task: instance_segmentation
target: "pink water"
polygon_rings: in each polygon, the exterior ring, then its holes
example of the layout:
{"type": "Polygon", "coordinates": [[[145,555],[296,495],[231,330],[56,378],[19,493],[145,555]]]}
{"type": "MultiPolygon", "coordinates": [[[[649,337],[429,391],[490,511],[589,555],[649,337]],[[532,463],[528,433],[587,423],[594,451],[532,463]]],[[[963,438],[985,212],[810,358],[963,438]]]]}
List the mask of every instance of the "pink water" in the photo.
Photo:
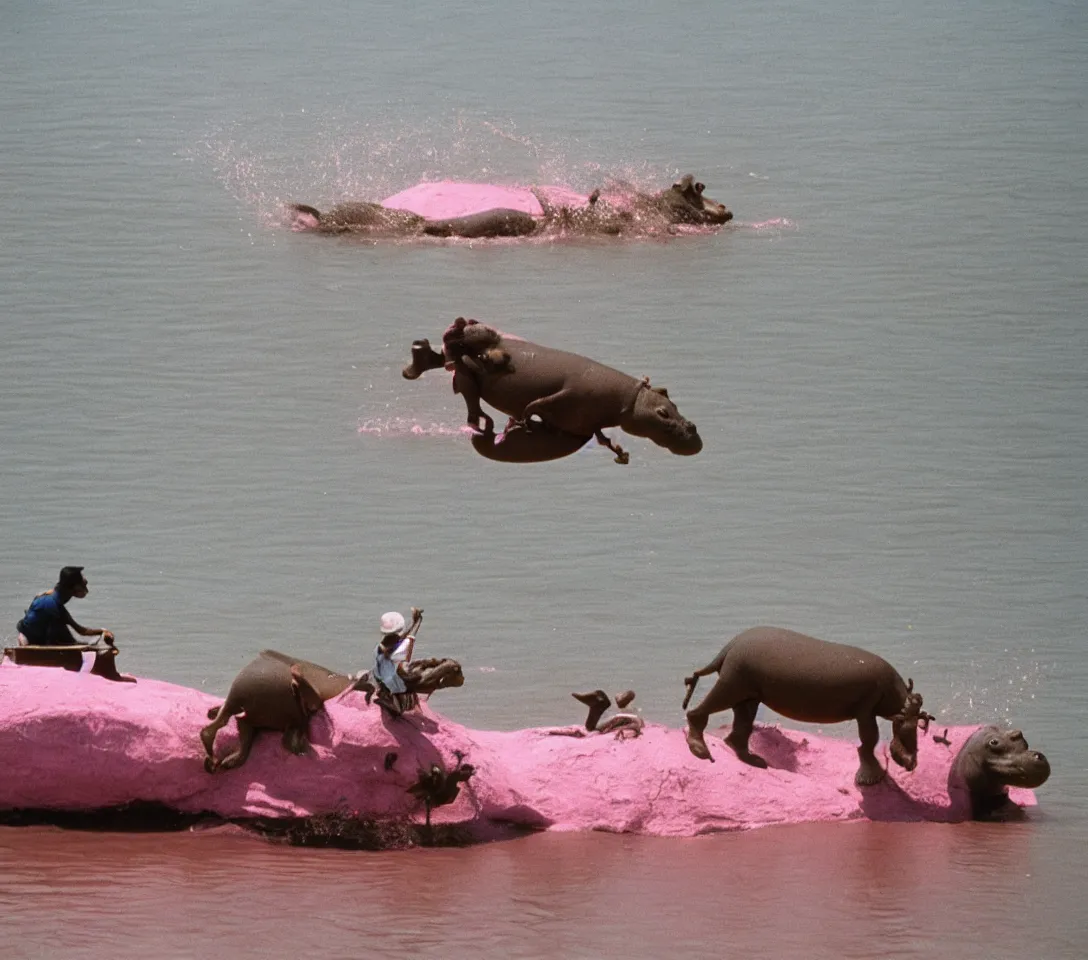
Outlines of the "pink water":
{"type": "Polygon", "coordinates": [[[122,835],[67,832],[52,828],[0,828],[0,947],[5,960],[56,957],[66,960],[305,957],[525,958],[552,957],[803,957],[807,960],[890,957],[971,958],[1084,956],[1083,889],[1043,823],[1020,824],[840,824],[777,828],[691,840],[657,840],[610,835],[547,835],[465,849],[426,849],[382,854],[290,848],[236,834],[230,828],[163,835],[122,835]]]}

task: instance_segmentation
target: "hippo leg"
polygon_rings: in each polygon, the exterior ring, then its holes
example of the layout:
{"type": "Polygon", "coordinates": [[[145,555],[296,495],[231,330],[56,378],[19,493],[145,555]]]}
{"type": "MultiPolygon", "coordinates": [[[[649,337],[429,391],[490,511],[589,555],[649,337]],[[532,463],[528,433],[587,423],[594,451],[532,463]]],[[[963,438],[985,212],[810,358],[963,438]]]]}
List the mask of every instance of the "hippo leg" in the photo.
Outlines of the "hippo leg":
{"type": "Polygon", "coordinates": [[[211,708],[208,713],[208,717],[213,721],[200,731],[200,737],[206,753],[205,768],[208,772],[213,772],[217,765],[214,756],[214,742],[219,730],[227,724],[232,716],[242,713],[242,708],[228,695],[227,700],[218,708],[211,708]]]}
{"type": "Polygon", "coordinates": [[[282,744],[286,750],[296,755],[302,755],[309,749],[309,741],[307,731],[304,727],[293,726],[288,728],[284,732],[282,740],[282,744]]]}
{"type": "Polygon", "coordinates": [[[413,380],[418,378],[427,370],[442,368],[445,364],[445,358],[442,353],[434,350],[427,339],[413,341],[411,352],[412,362],[403,368],[402,375],[405,379],[413,380]]]}
{"type": "Polygon", "coordinates": [[[858,726],[861,743],[858,748],[860,765],[855,778],[856,785],[861,786],[873,785],[883,780],[886,774],[875,755],[875,749],[879,741],[879,730],[875,714],[868,714],[858,718],[858,726]]]}
{"type": "Polygon", "coordinates": [[[743,762],[756,767],[766,767],[766,761],[748,751],[748,739],[751,733],[759,701],[733,671],[724,668],[715,685],[697,706],[686,712],[687,726],[686,737],[689,748],[697,758],[713,760],[703,736],[704,731],[711,715],[731,708],[734,713],[733,729],[725,741],[743,762]]]}
{"type": "Polygon", "coordinates": [[[217,769],[224,770],[236,768],[244,763],[248,757],[257,733],[257,729],[242,717],[238,717],[237,724],[239,736],[239,747],[235,752],[222,759],[217,765],[217,769]]]}
{"type": "Polygon", "coordinates": [[[621,448],[618,444],[614,444],[601,430],[597,430],[594,435],[599,444],[603,445],[616,454],[614,461],[619,464],[629,464],[629,454],[621,448]]]}
{"type": "Polygon", "coordinates": [[[480,430],[480,421],[484,421],[484,432],[489,433],[494,433],[494,420],[482,408],[480,401],[480,393],[478,381],[469,371],[459,365],[454,373],[453,386],[454,392],[462,395],[466,403],[467,423],[475,428],[480,430]]]}
{"type": "Polygon", "coordinates": [[[750,753],[748,745],[750,736],[753,730],[754,722],[759,706],[759,699],[750,699],[735,705],[733,709],[733,723],[731,731],[725,741],[742,761],[752,766],[760,768],[766,768],[767,764],[765,760],[757,755],[750,753]]]}

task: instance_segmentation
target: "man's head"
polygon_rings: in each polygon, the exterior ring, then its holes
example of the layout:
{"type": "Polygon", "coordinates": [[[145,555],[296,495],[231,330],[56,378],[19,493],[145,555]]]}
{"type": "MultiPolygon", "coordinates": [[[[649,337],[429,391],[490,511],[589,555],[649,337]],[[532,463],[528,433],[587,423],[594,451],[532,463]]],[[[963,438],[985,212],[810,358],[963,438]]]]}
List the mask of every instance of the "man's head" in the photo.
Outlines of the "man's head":
{"type": "Polygon", "coordinates": [[[61,592],[77,598],[83,598],[87,596],[88,590],[88,584],[82,572],[84,568],[80,566],[66,566],[60,570],[57,585],[61,592]]]}

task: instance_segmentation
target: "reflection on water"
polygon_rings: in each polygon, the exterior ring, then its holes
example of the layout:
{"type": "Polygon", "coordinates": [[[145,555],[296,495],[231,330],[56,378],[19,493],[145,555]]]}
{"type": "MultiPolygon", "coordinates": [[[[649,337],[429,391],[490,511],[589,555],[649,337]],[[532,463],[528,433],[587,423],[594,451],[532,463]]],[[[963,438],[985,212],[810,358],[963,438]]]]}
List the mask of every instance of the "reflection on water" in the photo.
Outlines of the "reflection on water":
{"type": "Polygon", "coordinates": [[[789,827],[686,841],[606,835],[547,835],[467,849],[378,854],[286,848],[243,836],[228,828],[167,835],[76,834],[47,828],[0,829],[0,926],[8,960],[47,956],[82,960],[219,956],[238,958],[281,956],[357,957],[364,955],[503,958],[613,956],[791,956],[847,958],[951,956],[992,960],[998,942],[1001,956],[1080,957],[1087,932],[1075,868],[1055,850],[1053,834],[1029,823],[1009,825],[862,824],[789,827]],[[44,901],[63,904],[64,923],[42,908],[44,901]]]}

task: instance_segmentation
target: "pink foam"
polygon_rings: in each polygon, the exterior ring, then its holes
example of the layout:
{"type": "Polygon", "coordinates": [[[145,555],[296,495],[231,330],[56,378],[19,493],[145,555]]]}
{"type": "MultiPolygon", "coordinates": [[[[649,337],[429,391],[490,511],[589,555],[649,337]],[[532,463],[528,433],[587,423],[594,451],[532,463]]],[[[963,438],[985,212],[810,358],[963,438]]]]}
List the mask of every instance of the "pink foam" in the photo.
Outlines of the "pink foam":
{"type": "MultiPolygon", "coordinates": [[[[527,187],[445,181],[417,184],[380,202],[383,206],[412,212],[430,219],[442,219],[465,216],[497,208],[518,210],[540,218],[544,212],[533,192],[527,187]]],[[[535,187],[551,202],[557,205],[583,206],[588,203],[588,197],[561,186],[535,187]]]]}
{"type": "Polygon", "coordinates": [[[785,230],[797,230],[797,223],[789,218],[777,217],[765,221],[745,223],[738,223],[735,225],[759,231],[763,231],[776,229],[785,230]]]}
{"type": "MultiPolygon", "coordinates": [[[[405,720],[391,721],[356,693],[329,705],[311,721],[312,753],[302,757],[285,752],[277,734],[262,734],[243,768],[211,775],[204,771],[198,731],[207,723],[207,709],[222,699],[192,689],[147,679],[127,685],[56,669],[0,665],[0,768],[20,774],[0,778],[0,809],[88,810],[140,800],[158,802],[182,812],[211,812],[227,818],[308,816],[326,813],[352,813],[364,818],[422,817],[421,805],[405,791],[436,760],[452,767],[459,750],[477,770],[455,803],[435,810],[435,821],[464,825],[483,838],[511,825],[559,831],[598,830],[678,837],[808,821],[913,820],[955,821],[966,818],[964,797],[950,797],[945,781],[954,753],[976,727],[952,728],[949,748],[922,737],[918,769],[909,774],[892,765],[885,782],[861,791],[852,783],[857,764],[856,743],[772,726],[758,726],[751,745],[771,763],[767,771],[744,765],[716,738],[708,737],[716,763],[700,761],[689,753],[681,730],[649,724],[636,740],[593,733],[582,739],[551,735],[559,727],[499,732],[469,729],[425,707],[405,720]],[[397,753],[394,769],[385,770],[386,754],[397,753]]],[[[225,752],[235,742],[233,723],[221,732],[217,752],[225,752]]],[[[1033,792],[1019,789],[1012,794],[1020,804],[1035,804],[1033,792]]]]}
{"type": "Polygon", "coordinates": [[[357,429],[358,434],[379,437],[398,437],[417,436],[440,437],[457,437],[474,434],[473,428],[465,424],[455,426],[433,422],[425,423],[409,418],[391,417],[393,418],[372,418],[361,422],[357,429]]]}

